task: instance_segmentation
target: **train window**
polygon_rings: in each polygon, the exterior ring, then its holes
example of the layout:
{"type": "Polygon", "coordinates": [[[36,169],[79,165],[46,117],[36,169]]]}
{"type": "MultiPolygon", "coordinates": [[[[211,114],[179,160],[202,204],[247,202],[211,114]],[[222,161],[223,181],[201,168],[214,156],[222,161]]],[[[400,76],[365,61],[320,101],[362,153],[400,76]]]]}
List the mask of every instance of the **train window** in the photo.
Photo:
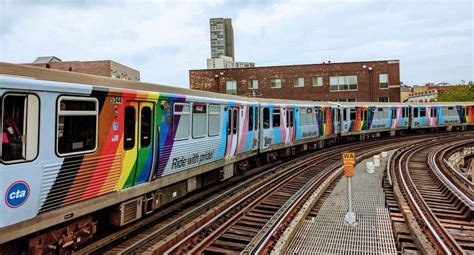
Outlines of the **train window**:
{"type": "Polygon", "coordinates": [[[384,108],[377,108],[377,112],[375,114],[376,118],[379,119],[385,119],[384,113],[384,111],[385,113],[384,108]]]}
{"type": "Polygon", "coordinates": [[[397,108],[392,108],[392,119],[396,119],[397,117],[397,108]]]}
{"type": "Polygon", "coordinates": [[[323,123],[326,124],[328,116],[328,112],[324,110],[323,113],[323,123]]]}
{"type": "Polygon", "coordinates": [[[290,122],[289,124],[290,120],[289,121],[290,116],[289,111],[291,110],[287,109],[286,112],[286,126],[288,129],[290,122]]]}
{"type": "Polygon", "coordinates": [[[306,109],[302,108],[301,110],[300,108],[300,120],[301,124],[299,125],[303,126],[306,126],[307,124],[307,116],[306,109]]]}
{"type": "Polygon", "coordinates": [[[174,122],[173,120],[174,128],[174,140],[184,140],[189,138],[190,134],[190,106],[189,104],[181,103],[175,103],[174,106],[174,122]]]}
{"type": "Polygon", "coordinates": [[[431,115],[430,113],[431,117],[437,117],[437,111],[436,107],[432,107],[431,110],[431,115]]]}
{"type": "Polygon", "coordinates": [[[5,163],[14,163],[34,160],[38,153],[39,125],[39,100],[37,96],[30,94],[8,94],[3,97],[1,108],[2,131],[0,157],[1,161],[5,163]]]}
{"type": "Polygon", "coordinates": [[[209,118],[208,122],[209,128],[209,136],[216,136],[220,134],[220,119],[221,111],[220,106],[216,105],[209,105],[209,118]]]}
{"type": "Polygon", "coordinates": [[[273,112],[273,119],[272,126],[275,127],[280,127],[280,109],[274,109],[273,112]]]}
{"type": "Polygon", "coordinates": [[[232,122],[231,112],[232,110],[230,109],[228,110],[227,111],[227,135],[230,135],[231,131],[230,133],[231,126],[230,126],[232,122]]]}
{"type": "Polygon", "coordinates": [[[426,117],[426,107],[425,109],[424,107],[420,109],[420,117],[426,117]]]}
{"type": "Polygon", "coordinates": [[[125,150],[129,150],[135,147],[135,128],[136,124],[135,109],[133,106],[127,106],[126,108],[125,106],[124,125],[124,141],[123,145],[125,150]]]}
{"type": "Polygon", "coordinates": [[[351,108],[350,111],[350,120],[352,121],[356,120],[357,114],[356,110],[355,108],[351,108]]]}
{"type": "Polygon", "coordinates": [[[314,125],[314,114],[312,112],[312,108],[307,108],[306,111],[307,115],[306,113],[307,119],[306,124],[309,125],[314,125]]]}
{"type": "Polygon", "coordinates": [[[234,108],[233,111],[233,118],[232,133],[235,135],[237,132],[238,114],[239,110],[236,108],[234,108]]]}
{"type": "Polygon", "coordinates": [[[80,154],[92,152],[96,150],[98,130],[98,100],[94,98],[61,97],[58,102],[57,142],[57,153],[61,156],[76,154],[80,154]]]}
{"type": "Polygon", "coordinates": [[[269,108],[264,108],[263,111],[263,128],[266,129],[270,128],[270,113],[269,108]]]}
{"type": "Polygon", "coordinates": [[[419,113],[418,115],[419,109],[417,108],[413,108],[413,118],[418,118],[418,117],[419,113]]]}
{"type": "Polygon", "coordinates": [[[292,110],[290,110],[290,127],[293,127],[294,125],[294,111],[292,110]]]}
{"type": "Polygon", "coordinates": [[[251,131],[253,130],[254,121],[253,117],[253,113],[254,111],[253,106],[249,106],[248,122],[248,130],[251,131]]]}
{"type": "Polygon", "coordinates": [[[348,119],[348,117],[350,109],[344,109],[342,110],[343,114],[343,121],[347,121],[348,119]]]}
{"type": "Polygon", "coordinates": [[[361,120],[367,120],[368,119],[367,115],[368,113],[368,109],[363,109],[363,114],[362,118],[364,118],[361,120]]]}
{"type": "Polygon", "coordinates": [[[143,107],[141,110],[141,123],[140,134],[141,132],[140,139],[140,143],[142,148],[150,147],[149,146],[151,142],[152,124],[152,111],[150,107],[143,107]]]}
{"type": "Polygon", "coordinates": [[[192,134],[193,138],[198,138],[205,137],[206,135],[207,110],[207,105],[205,104],[193,104],[192,128],[192,134]]]}

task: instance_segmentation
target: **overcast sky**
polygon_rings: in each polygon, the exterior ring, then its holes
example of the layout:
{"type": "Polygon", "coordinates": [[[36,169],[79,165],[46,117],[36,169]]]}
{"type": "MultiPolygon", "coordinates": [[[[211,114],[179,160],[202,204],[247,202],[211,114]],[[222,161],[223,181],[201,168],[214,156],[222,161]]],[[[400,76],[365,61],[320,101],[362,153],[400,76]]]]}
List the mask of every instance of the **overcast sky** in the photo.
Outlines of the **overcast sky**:
{"type": "Polygon", "coordinates": [[[209,17],[232,17],[234,31],[236,61],[255,61],[257,66],[315,63],[326,61],[337,62],[400,59],[401,79],[405,84],[423,84],[427,82],[443,82],[458,83],[462,80],[474,80],[474,9],[472,1],[445,0],[415,1],[315,1],[263,1],[259,0],[233,1],[214,0],[204,1],[155,1],[133,0],[128,1],[110,0],[0,0],[0,61],[16,63],[32,62],[38,56],[54,55],[65,61],[74,60],[98,60],[109,59],[139,70],[143,81],[185,87],[189,86],[189,69],[206,69],[206,58],[210,57],[209,17]]]}

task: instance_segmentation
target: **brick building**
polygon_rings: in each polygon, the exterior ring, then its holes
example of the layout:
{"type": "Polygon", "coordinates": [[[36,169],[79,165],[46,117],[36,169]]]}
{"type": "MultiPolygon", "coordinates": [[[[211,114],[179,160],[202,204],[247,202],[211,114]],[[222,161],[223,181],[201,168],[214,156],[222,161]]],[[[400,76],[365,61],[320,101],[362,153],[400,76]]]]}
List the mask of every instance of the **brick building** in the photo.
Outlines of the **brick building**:
{"type": "Polygon", "coordinates": [[[140,81],[140,72],[136,70],[111,60],[89,61],[64,61],[54,56],[49,56],[45,57],[39,57],[32,63],[26,63],[22,65],[27,65],[55,69],[64,71],[68,71],[88,74],[97,75],[121,79],[136,81],[140,81]]]}
{"type": "Polygon", "coordinates": [[[190,87],[194,89],[247,96],[254,97],[323,101],[384,101],[400,102],[400,73],[398,60],[379,61],[311,64],[246,68],[234,69],[190,70],[190,87]]]}

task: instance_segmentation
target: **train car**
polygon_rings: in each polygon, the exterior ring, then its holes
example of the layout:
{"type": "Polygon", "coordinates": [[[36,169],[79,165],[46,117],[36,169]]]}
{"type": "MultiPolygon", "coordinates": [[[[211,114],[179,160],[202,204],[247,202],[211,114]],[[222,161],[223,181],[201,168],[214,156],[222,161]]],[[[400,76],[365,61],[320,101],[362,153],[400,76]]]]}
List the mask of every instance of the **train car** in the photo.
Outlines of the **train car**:
{"type": "Polygon", "coordinates": [[[452,103],[437,102],[433,103],[410,103],[411,121],[409,126],[413,129],[422,129],[429,128],[436,129],[440,128],[445,129],[445,128],[450,129],[452,128],[466,130],[464,129],[471,128],[474,123],[474,103],[470,102],[452,103]]]}
{"type": "Polygon", "coordinates": [[[274,99],[261,99],[256,99],[260,105],[260,140],[259,151],[268,155],[274,158],[278,156],[276,151],[284,149],[283,156],[293,155],[297,152],[305,150],[314,147],[323,147],[325,141],[337,138],[339,123],[337,119],[337,106],[321,102],[301,101],[274,99]]]}
{"type": "MultiPolygon", "coordinates": [[[[0,203],[0,243],[68,221],[57,232],[64,240],[76,236],[84,242],[94,234],[96,222],[92,217],[80,217],[108,207],[110,224],[120,226],[138,219],[144,214],[199,188],[233,176],[238,169],[248,167],[247,159],[257,156],[258,146],[257,103],[247,98],[102,77],[1,63],[0,87],[2,142],[0,157],[0,193],[4,195],[4,203],[0,203]]],[[[47,236],[55,233],[49,232],[34,239],[43,246],[48,246],[47,236]]]]}
{"type": "Polygon", "coordinates": [[[342,102],[338,103],[340,111],[341,127],[341,136],[360,136],[361,139],[374,135],[380,135],[383,133],[390,133],[393,135],[398,131],[408,129],[409,125],[409,108],[407,104],[399,103],[369,103],[355,102],[346,103],[342,102]]]}

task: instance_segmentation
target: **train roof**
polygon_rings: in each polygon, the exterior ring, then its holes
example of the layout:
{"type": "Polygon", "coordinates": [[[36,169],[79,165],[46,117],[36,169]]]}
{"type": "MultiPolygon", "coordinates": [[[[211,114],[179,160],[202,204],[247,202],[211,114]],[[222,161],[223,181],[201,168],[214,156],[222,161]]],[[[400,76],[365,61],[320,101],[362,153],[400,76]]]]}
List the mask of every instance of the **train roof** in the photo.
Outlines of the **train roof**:
{"type": "Polygon", "coordinates": [[[400,106],[408,106],[407,104],[398,102],[331,102],[334,104],[339,105],[343,107],[359,106],[376,107],[381,107],[400,106]]]}
{"type": "Polygon", "coordinates": [[[414,106],[430,106],[434,105],[439,106],[450,106],[461,105],[465,106],[470,105],[474,105],[474,102],[420,102],[418,103],[414,102],[412,103],[408,103],[409,105],[414,106]]]}
{"type": "Polygon", "coordinates": [[[254,98],[254,100],[260,103],[269,104],[291,104],[306,105],[331,106],[331,104],[327,102],[314,101],[296,100],[282,99],[262,98],[254,98]]]}
{"type": "Polygon", "coordinates": [[[101,76],[56,70],[37,67],[0,62],[0,75],[14,76],[33,79],[71,83],[84,84],[101,87],[120,89],[130,89],[146,91],[150,91],[173,94],[178,94],[201,97],[232,100],[247,102],[256,102],[252,98],[212,92],[163,85],[144,82],[124,80],[101,76]]]}

